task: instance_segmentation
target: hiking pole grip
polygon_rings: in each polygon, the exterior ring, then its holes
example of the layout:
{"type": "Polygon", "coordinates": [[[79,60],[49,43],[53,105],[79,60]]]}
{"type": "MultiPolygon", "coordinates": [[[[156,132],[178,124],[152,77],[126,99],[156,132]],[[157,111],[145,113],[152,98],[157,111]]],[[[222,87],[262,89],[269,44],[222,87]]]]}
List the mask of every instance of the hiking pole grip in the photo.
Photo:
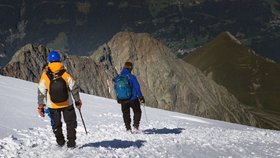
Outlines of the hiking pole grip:
{"type": "Polygon", "coordinates": [[[87,132],[85,124],[83,118],[82,114],[80,109],[78,109],[80,114],[83,125],[86,133],[87,134],[89,133],[87,132]]]}

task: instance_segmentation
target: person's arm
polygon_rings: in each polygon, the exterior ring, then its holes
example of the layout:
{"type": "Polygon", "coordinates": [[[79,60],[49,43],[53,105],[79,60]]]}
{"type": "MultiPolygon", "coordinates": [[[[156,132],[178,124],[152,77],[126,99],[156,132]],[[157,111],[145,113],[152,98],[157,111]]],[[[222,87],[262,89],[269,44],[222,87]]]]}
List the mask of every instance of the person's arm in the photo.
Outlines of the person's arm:
{"type": "Polygon", "coordinates": [[[75,101],[80,100],[80,98],[79,93],[80,89],[76,81],[75,81],[70,77],[68,78],[69,88],[72,94],[75,101]]]}
{"type": "Polygon", "coordinates": [[[40,105],[44,104],[44,99],[46,96],[47,91],[46,84],[46,77],[47,77],[45,73],[44,71],[39,81],[38,86],[38,105],[40,105]]]}
{"type": "Polygon", "coordinates": [[[76,81],[69,75],[68,80],[68,85],[74,99],[76,107],[79,109],[80,109],[82,105],[82,101],[81,101],[79,93],[80,91],[80,89],[76,81]]]}
{"type": "Polygon", "coordinates": [[[139,83],[136,77],[134,75],[133,77],[133,81],[132,79],[133,83],[132,82],[133,86],[135,89],[137,97],[142,97],[143,96],[141,90],[139,83]]]}
{"type": "Polygon", "coordinates": [[[38,88],[38,105],[43,105],[44,103],[45,94],[43,94],[38,88]]]}
{"type": "Polygon", "coordinates": [[[38,84],[38,98],[37,96],[38,102],[38,112],[41,117],[44,117],[44,107],[45,105],[44,100],[46,97],[47,90],[46,85],[46,77],[45,79],[46,75],[44,71],[43,73],[38,84]]]}
{"type": "Polygon", "coordinates": [[[143,95],[142,94],[141,90],[140,85],[136,77],[132,76],[134,77],[133,81],[133,85],[135,89],[136,93],[137,96],[140,102],[141,103],[145,103],[145,100],[143,95]]]}

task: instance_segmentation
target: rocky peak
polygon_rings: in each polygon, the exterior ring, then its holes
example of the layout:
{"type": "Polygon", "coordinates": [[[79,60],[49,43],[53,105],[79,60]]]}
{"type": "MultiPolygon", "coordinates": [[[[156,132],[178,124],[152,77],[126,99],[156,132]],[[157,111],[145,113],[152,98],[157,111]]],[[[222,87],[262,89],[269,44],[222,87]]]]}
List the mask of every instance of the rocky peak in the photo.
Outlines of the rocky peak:
{"type": "Polygon", "coordinates": [[[46,64],[47,54],[50,50],[41,45],[37,46],[33,46],[32,44],[27,44],[15,53],[11,61],[3,68],[2,73],[8,75],[12,77],[20,78],[26,80],[36,82],[39,80],[40,74],[44,65],[46,64]]]}
{"type": "Polygon", "coordinates": [[[223,32],[219,34],[216,38],[216,40],[220,40],[221,39],[234,42],[235,43],[241,45],[242,43],[234,36],[229,32],[227,31],[225,32],[223,32]]]}
{"type": "MultiPolygon", "coordinates": [[[[213,81],[204,76],[201,71],[187,63],[176,57],[164,44],[153,38],[149,34],[143,33],[121,32],[113,37],[110,41],[102,46],[110,49],[113,64],[119,73],[123,65],[127,61],[132,61],[134,64],[134,68],[133,73],[138,77],[144,96],[146,97],[147,105],[164,109],[186,113],[210,118],[253,125],[257,125],[258,124],[255,118],[251,114],[246,112],[245,108],[238,102],[238,100],[223,87],[218,85],[213,81]],[[245,116],[243,112],[247,113],[245,116]]],[[[92,55],[93,59],[101,51],[97,51],[92,55]]]]}
{"type": "MultiPolygon", "coordinates": [[[[80,85],[81,91],[87,93],[106,97],[110,98],[111,96],[109,88],[108,82],[116,72],[111,70],[107,73],[103,73],[108,67],[112,67],[109,62],[96,62],[89,57],[82,57],[73,55],[69,55],[64,53],[60,53],[61,55],[62,62],[65,66],[68,72],[73,75],[74,78],[78,81],[80,85]]],[[[47,64],[47,60],[49,49],[42,45],[36,46],[31,44],[27,44],[17,51],[10,62],[1,70],[1,74],[30,81],[34,82],[38,82],[40,78],[43,68],[47,64]]]]}
{"type": "MultiPolygon", "coordinates": [[[[122,69],[123,65],[126,61],[130,61],[134,63],[134,68],[133,72],[137,77],[148,106],[190,114],[204,117],[243,124],[261,127],[262,123],[242,106],[237,99],[223,87],[215,83],[213,80],[209,79],[198,69],[178,58],[161,42],[153,38],[149,34],[143,33],[121,32],[113,37],[109,42],[102,45],[90,56],[73,56],[62,53],[62,60],[68,70],[78,81],[83,92],[100,96],[114,98],[113,84],[112,79],[122,69]]],[[[48,48],[40,49],[29,44],[17,52],[13,60],[6,66],[2,69],[2,74],[32,81],[37,81],[41,72],[41,65],[46,62],[48,48]]]]}
{"type": "Polygon", "coordinates": [[[278,114],[280,111],[279,105],[280,101],[279,98],[280,76],[279,77],[280,70],[280,65],[272,61],[267,60],[256,54],[253,50],[234,40],[234,38],[227,33],[222,33],[213,40],[184,58],[185,61],[195,66],[205,73],[204,74],[215,80],[218,84],[223,85],[243,103],[252,109],[265,120],[267,120],[267,124],[273,124],[280,128],[279,122],[280,118],[278,114]]]}

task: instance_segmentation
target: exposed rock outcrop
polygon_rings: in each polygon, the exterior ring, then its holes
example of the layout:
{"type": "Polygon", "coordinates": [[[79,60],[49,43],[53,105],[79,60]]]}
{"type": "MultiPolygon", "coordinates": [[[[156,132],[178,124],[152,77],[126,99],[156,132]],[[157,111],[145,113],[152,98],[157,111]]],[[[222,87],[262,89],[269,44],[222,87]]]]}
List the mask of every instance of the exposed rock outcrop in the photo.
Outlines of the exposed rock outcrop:
{"type": "Polygon", "coordinates": [[[174,54],[165,45],[153,38],[149,34],[141,33],[137,33],[121,32],[114,36],[109,42],[98,49],[92,56],[93,59],[103,53],[102,48],[110,49],[113,64],[119,73],[125,61],[131,61],[135,64],[133,72],[137,75],[142,88],[143,92],[146,97],[147,105],[159,108],[191,114],[205,117],[256,126],[258,123],[254,117],[244,109],[244,108],[233,95],[228,92],[224,87],[218,85],[213,81],[204,76],[201,71],[180,59],[176,58],[174,54]]]}
{"type": "Polygon", "coordinates": [[[46,63],[47,61],[47,56],[49,51],[50,50],[40,44],[37,48],[31,44],[27,44],[15,53],[12,59],[6,66],[1,69],[1,74],[26,80],[36,82],[39,80],[42,69],[46,63]]]}
{"type": "Polygon", "coordinates": [[[262,116],[262,119],[266,121],[269,126],[275,126],[280,127],[280,79],[280,65],[272,61],[266,59],[258,55],[251,49],[244,45],[228,32],[223,32],[210,42],[194,51],[184,58],[184,60],[198,68],[206,75],[217,83],[225,87],[241,102],[251,108],[252,111],[258,115],[262,116]]]}
{"type": "MultiPolygon", "coordinates": [[[[84,57],[76,56],[65,54],[61,54],[61,58],[69,73],[73,75],[75,79],[79,82],[81,91],[87,93],[106,97],[111,98],[109,86],[110,88],[111,86],[108,81],[117,73],[114,69],[108,69],[108,67],[112,67],[110,62],[102,61],[95,62],[89,57],[84,57]]],[[[47,63],[47,57],[50,50],[40,44],[38,47],[30,44],[27,44],[18,51],[16,53],[13,57],[11,61],[1,70],[1,74],[30,81],[34,82],[38,82],[43,68],[47,63]]]]}
{"type": "MultiPolygon", "coordinates": [[[[176,57],[165,45],[153,38],[149,34],[143,33],[120,32],[113,37],[109,42],[99,47],[92,55],[88,57],[70,56],[66,54],[61,55],[63,62],[71,73],[75,76],[80,84],[83,91],[84,92],[105,97],[114,97],[112,78],[120,71],[125,61],[132,61],[134,65],[133,73],[137,76],[139,81],[148,106],[185,113],[215,119],[244,124],[253,126],[262,127],[262,123],[253,115],[244,108],[234,96],[223,87],[215,83],[213,80],[209,79],[198,69],[176,57]]],[[[42,50],[43,46],[36,47],[29,45],[22,48],[8,65],[2,70],[2,74],[37,82],[42,68],[46,61],[47,53],[47,49],[42,50]]]]}

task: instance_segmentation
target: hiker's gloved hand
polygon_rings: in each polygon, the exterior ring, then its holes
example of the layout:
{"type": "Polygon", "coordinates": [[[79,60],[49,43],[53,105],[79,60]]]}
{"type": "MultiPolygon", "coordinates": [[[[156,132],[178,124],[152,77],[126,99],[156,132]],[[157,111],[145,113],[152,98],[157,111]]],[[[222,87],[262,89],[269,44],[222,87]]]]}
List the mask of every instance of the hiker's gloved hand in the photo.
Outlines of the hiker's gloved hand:
{"type": "Polygon", "coordinates": [[[40,117],[44,117],[45,116],[44,107],[46,105],[42,104],[39,104],[38,107],[38,113],[40,117]]]}
{"type": "Polygon", "coordinates": [[[76,100],[78,101],[75,101],[76,108],[80,110],[82,106],[82,101],[80,100],[76,100]]]}
{"type": "Polygon", "coordinates": [[[143,96],[142,96],[138,98],[140,102],[141,103],[145,103],[145,100],[143,96]]]}

